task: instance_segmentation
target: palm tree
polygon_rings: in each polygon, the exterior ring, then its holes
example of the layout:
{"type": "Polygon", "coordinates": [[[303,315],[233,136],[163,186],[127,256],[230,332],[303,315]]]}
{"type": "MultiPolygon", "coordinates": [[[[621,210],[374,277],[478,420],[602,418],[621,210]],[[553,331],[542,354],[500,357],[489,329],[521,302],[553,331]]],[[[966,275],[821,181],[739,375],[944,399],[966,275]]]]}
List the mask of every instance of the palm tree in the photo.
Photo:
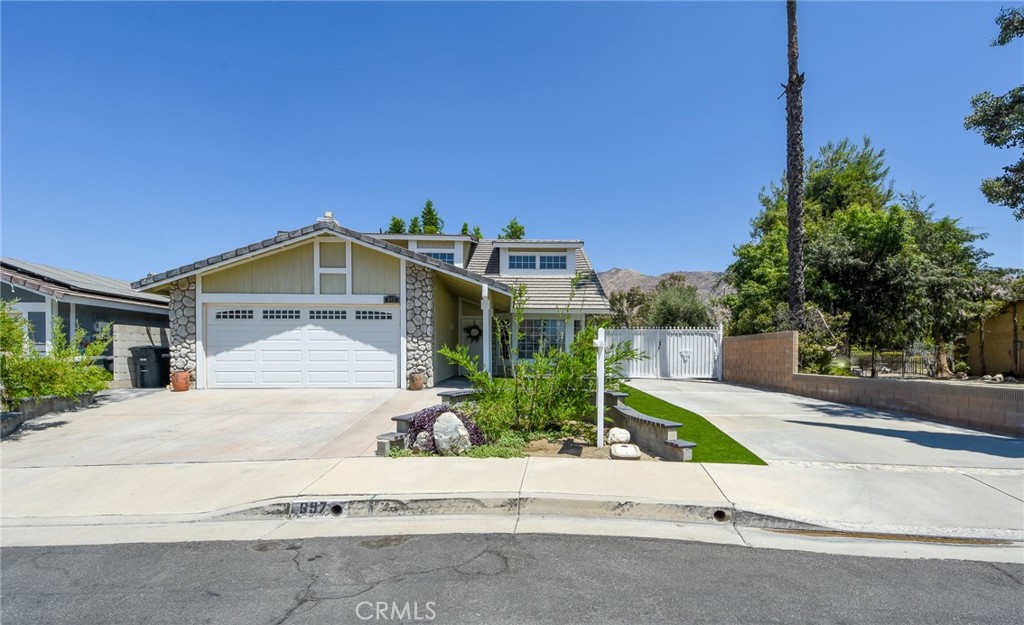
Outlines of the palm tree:
{"type": "Polygon", "coordinates": [[[805,233],[803,221],[804,165],[802,91],[804,76],[798,69],[798,45],[796,11],[796,0],[787,0],[788,62],[788,81],[785,86],[787,125],[787,177],[788,251],[789,303],[791,324],[797,329],[803,330],[806,322],[804,313],[805,295],[803,245],[805,233]]]}

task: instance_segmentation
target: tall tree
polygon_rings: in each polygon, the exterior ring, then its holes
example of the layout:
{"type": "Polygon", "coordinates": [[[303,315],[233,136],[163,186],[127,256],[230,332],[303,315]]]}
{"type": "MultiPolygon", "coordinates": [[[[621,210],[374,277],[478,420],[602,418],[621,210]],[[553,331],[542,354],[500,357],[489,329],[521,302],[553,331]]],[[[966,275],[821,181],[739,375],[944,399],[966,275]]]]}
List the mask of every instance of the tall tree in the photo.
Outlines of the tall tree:
{"type": "Polygon", "coordinates": [[[393,234],[402,234],[406,233],[406,224],[404,220],[394,215],[391,219],[387,232],[393,234]]]}
{"type": "MultiPolygon", "coordinates": [[[[1024,86],[1018,86],[1000,97],[986,91],[971,98],[972,113],[964,119],[965,128],[978,131],[986,144],[1000,148],[1024,148],[1024,86]]],[[[1003,168],[1003,175],[983,180],[980,189],[990,203],[1009,207],[1017,220],[1024,220],[1024,156],[1016,162],[1003,168]]],[[[1003,46],[1024,35],[1024,8],[1002,9],[996,20],[1000,34],[992,41],[992,46],[1003,46]]]]}
{"type": "Polygon", "coordinates": [[[611,321],[614,326],[628,328],[637,327],[645,323],[648,312],[650,296],[638,287],[634,286],[627,290],[613,292],[609,298],[611,310],[611,321]]]}
{"type": "Polygon", "coordinates": [[[791,324],[799,330],[806,326],[805,313],[804,255],[803,250],[805,233],[803,219],[804,165],[802,89],[804,78],[798,67],[798,45],[796,0],[787,0],[788,66],[788,81],[785,87],[787,127],[787,199],[788,231],[787,243],[788,257],[788,295],[791,324]]]}
{"type": "Polygon", "coordinates": [[[483,234],[481,228],[478,226],[474,226],[473,230],[472,231],[472,236],[473,236],[478,239],[484,239],[483,234]]]}
{"type": "Polygon", "coordinates": [[[466,236],[470,235],[470,230],[468,222],[464,222],[462,225],[460,232],[460,235],[466,236]]]}
{"type": "Polygon", "coordinates": [[[410,234],[424,234],[424,230],[421,222],[420,217],[416,216],[411,219],[409,223],[408,232],[410,234]]]}
{"type": "Polygon", "coordinates": [[[444,220],[440,217],[433,204],[432,200],[427,199],[421,213],[421,221],[424,234],[442,234],[444,230],[444,220]]]}
{"type": "Polygon", "coordinates": [[[509,239],[516,240],[525,238],[525,228],[516,218],[512,218],[506,226],[502,228],[501,232],[498,238],[503,239],[509,239]]]}
{"type": "Polygon", "coordinates": [[[696,287],[675,282],[664,288],[659,289],[652,295],[647,316],[647,324],[654,327],[706,327],[714,325],[714,314],[708,302],[701,296],[696,287]]]}

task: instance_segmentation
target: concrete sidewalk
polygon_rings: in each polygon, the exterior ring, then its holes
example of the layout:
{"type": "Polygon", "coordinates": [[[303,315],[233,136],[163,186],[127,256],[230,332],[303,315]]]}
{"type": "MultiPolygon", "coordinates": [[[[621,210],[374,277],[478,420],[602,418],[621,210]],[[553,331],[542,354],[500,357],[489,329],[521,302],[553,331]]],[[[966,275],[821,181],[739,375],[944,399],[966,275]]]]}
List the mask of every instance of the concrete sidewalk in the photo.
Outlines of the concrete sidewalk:
{"type": "MultiPolygon", "coordinates": [[[[352,531],[380,533],[416,519],[445,519],[442,531],[536,531],[587,532],[597,523],[604,531],[656,536],[664,532],[701,541],[711,536],[752,545],[749,532],[775,528],[999,540],[998,561],[1024,561],[1024,474],[1016,470],[980,469],[965,471],[881,471],[813,466],[757,466],[538,458],[477,460],[465,458],[348,458],[285,461],[21,468],[4,469],[2,486],[3,546],[150,540],[254,539],[273,535],[330,535],[352,531]],[[320,503],[320,514],[310,518],[297,518],[298,502],[320,503]],[[647,523],[642,529],[600,525],[606,522],[647,523]]],[[[776,545],[762,533],[761,546],[776,545]]]]}

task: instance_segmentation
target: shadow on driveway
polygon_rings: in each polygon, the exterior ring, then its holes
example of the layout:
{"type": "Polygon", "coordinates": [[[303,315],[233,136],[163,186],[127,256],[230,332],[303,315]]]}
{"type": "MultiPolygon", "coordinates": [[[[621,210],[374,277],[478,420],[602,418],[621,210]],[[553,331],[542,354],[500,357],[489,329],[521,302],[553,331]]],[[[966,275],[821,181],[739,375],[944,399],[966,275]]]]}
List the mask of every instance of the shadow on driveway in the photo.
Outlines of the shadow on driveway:
{"type": "Polygon", "coordinates": [[[903,439],[909,442],[930,448],[971,452],[1013,459],[1024,458],[1024,441],[989,435],[948,432],[913,431],[879,428],[866,426],[824,423],[806,421],[786,420],[790,423],[838,429],[862,433],[903,439]]]}

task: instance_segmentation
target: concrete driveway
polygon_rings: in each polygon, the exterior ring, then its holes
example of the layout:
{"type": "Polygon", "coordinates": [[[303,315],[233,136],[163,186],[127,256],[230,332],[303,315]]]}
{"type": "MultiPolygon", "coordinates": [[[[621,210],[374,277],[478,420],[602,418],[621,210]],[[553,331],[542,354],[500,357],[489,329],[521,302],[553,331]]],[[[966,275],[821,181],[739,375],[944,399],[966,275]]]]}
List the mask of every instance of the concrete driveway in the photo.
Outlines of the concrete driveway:
{"type": "MultiPolygon", "coordinates": [[[[700,414],[770,464],[819,463],[921,467],[1024,469],[1024,441],[870,409],[849,406],[784,393],[770,392],[712,381],[634,380],[629,383],[639,390],[700,414]]],[[[679,431],[680,438],[686,438],[685,428],[679,431]]]]}
{"type": "Polygon", "coordinates": [[[99,406],[75,412],[54,414],[26,422],[18,432],[0,444],[3,468],[283,460],[374,455],[376,435],[395,429],[391,417],[441,402],[433,390],[414,392],[395,389],[260,389],[256,390],[208,390],[180,393],[162,390],[146,392],[115,392],[99,401],[99,406]]]}

